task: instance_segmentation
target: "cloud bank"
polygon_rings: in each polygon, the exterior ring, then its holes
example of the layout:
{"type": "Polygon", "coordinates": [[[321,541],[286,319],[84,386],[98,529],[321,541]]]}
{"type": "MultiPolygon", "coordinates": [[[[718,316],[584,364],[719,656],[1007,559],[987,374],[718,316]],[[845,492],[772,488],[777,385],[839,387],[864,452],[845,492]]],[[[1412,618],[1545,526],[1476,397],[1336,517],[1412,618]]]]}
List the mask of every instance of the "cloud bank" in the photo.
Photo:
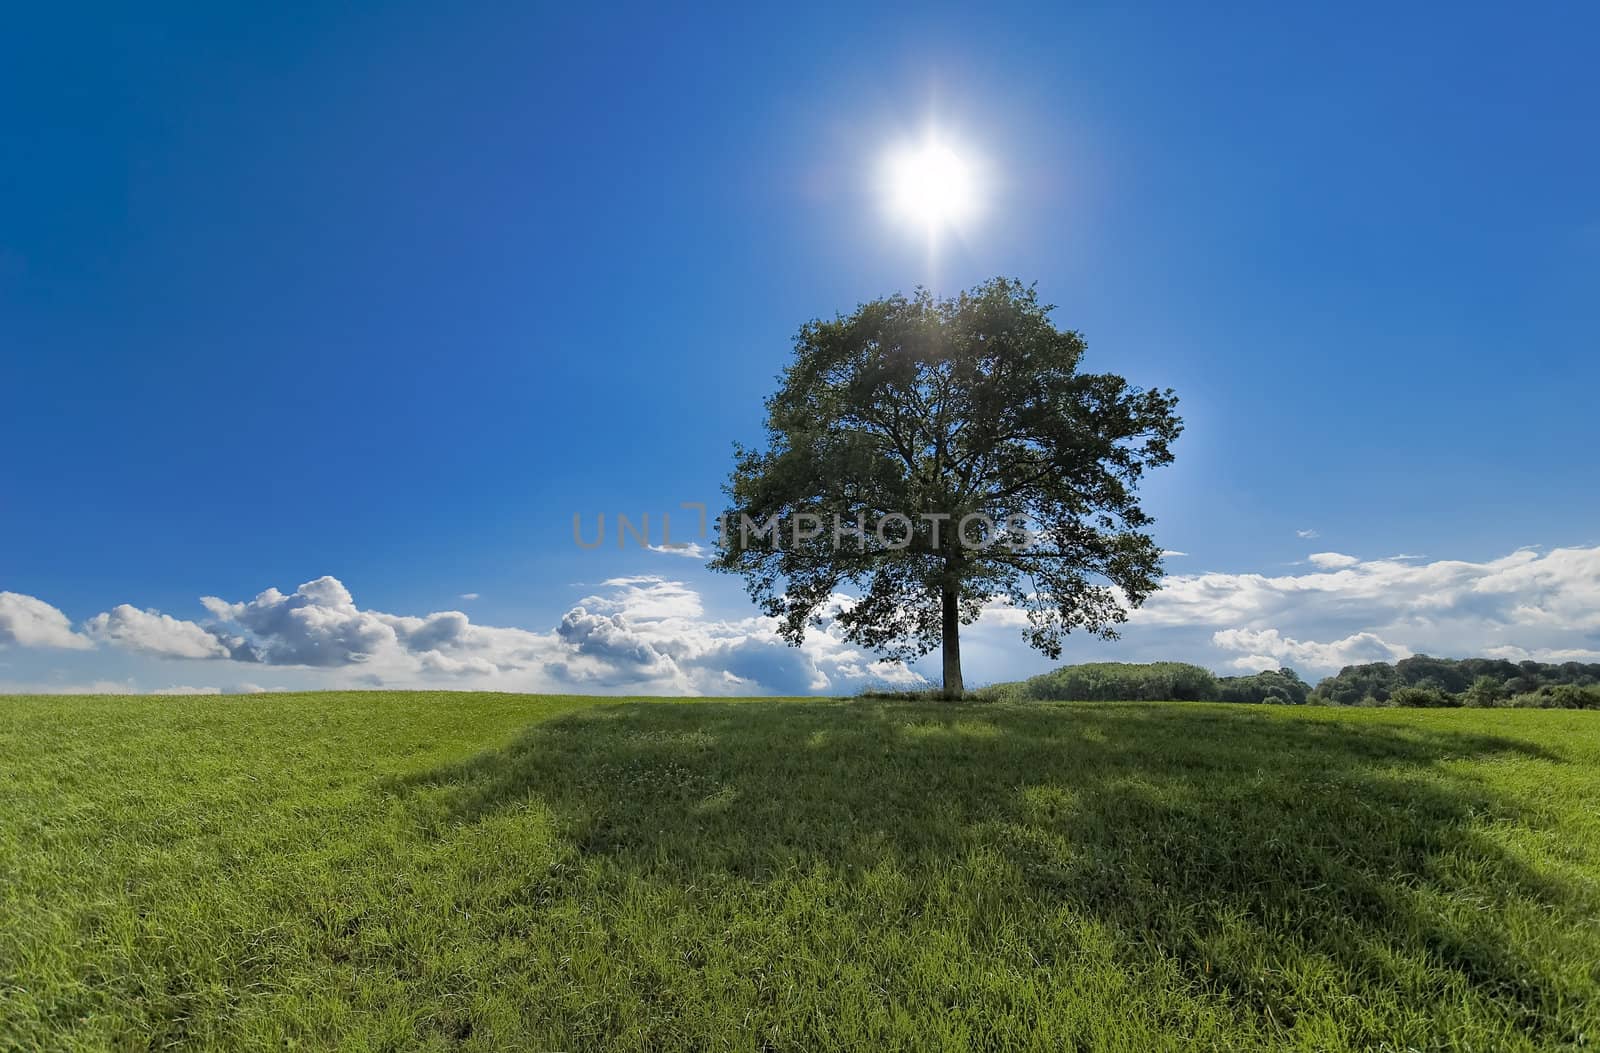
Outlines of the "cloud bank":
{"type": "MultiPolygon", "coordinates": [[[[799,648],[788,647],[777,635],[775,621],[762,617],[728,620],[706,619],[699,594],[684,584],[650,575],[603,581],[598,593],[583,598],[549,631],[478,625],[460,610],[409,616],[362,608],[340,580],[324,575],[287,593],[271,587],[243,602],[208,596],[200,600],[212,620],[203,624],[124,604],[87,620],[81,646],[94,640],[133,654],[166,659],[211,660],[322,671],[328,686],[455,686],[487,689],[688,694],[851,692],[870,683],[922,684],[922,678],[900,664],[880,661],[843,641],[829,619],[799,648]]],[[[53,634],[72,633],[64,615],[38,600],[31,601],[55,615],[53,634]]]]}
{"type": "Polygon", "coordinates": [[[1561,661],[1600,658],[1600,547],[1569,547],[1542,552],[1528,547],[1486,562],[1448,560],[1420,564],[1405,556],[1369,560],[1330,551],[1309,556],[1314,572],[1285,575],[1208,573],[1172,576],[1133,618],[1134,628],[1212,629],[1210,641],[1219,650],[1244,654],[1229,663],[1238,668],[1279,663],[1322,675],[1348,664],[1399,659],[1410,654],[1512,656],[1561,661]]]}
{"type": "MultiPolygon", "coordinates": [[[[248,599],[201,598],[208,617],[197,622],[123,603],[74,626],[66,614],[40,598],[0,591],[0,647],[48,653],[100,651],[196,669],[227,668],[226,674],[171,674],[166,683],[235,682],[249,691],[268,669],[297,671],[298,683],[324,687],[455,687],[497,690],[661,694],[770,694],[849,693],[876,682],[915,687],[927,681],[902,664],[885,662],[845,641],[833,619],[854,600],[833,596],[819,626],[799,649],[784,645],[771,618],[708,618],[699,592],[685,581],[646,574],[603,581],[544,630],[480,625],[458,610],[406,615],[363,608],[340,579],[324,575],[286,592],[270,587],[248,599]]],[[[1394,556],[1369,560],[1338,552],[1312,553],[1308,572],[1275,575],[1213,572],[1173,575],[1130,621],[1120,642],[1072,647],[1067,658],[1188,659],[1224,672],[1290,666],[1315,679],[1353,662],[1390,661],[1416,653],[1555,661],[1600,659],[1600,546],[1518,550],[1484,562],[1394,556]]],[[[999,667],[992,679],[1014,677],[1032,659],[1016,633],[1022,614],[997,602],[967,637],[999,667]]],[[[71,678],[129,692],[121,673],[71,678]]]]}

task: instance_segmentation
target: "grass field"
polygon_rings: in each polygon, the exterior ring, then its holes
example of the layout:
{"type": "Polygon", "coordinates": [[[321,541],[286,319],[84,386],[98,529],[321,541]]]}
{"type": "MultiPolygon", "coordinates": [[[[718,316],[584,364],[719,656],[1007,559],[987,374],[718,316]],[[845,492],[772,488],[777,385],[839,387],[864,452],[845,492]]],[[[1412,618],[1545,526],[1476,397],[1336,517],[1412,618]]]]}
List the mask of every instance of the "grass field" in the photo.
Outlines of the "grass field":
{"type": "Polygon", "coordinates": [[[483,695],[361,693],[231,698],[0,698],[0,1047],[11,1049],[277,1047],[373,1049],[1451,1049],[1495,1051],[1600,1045],[1600,712],[1404,711],[1191,704],[963,704],[800,701],[655,702],[483,695]]]}

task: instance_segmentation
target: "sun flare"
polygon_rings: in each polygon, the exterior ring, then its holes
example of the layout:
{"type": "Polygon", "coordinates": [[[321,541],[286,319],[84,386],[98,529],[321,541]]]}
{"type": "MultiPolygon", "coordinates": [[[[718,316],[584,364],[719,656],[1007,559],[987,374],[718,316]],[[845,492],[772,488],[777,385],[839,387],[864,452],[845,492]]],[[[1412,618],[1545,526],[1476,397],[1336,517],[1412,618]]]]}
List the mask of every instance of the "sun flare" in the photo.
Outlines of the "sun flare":
{"type": "Polygon", "coordinates": [[[978,207],[978,188],[973,166],[950,146],[937,138],[931,137],[922,143],[903,148],[890,155],[887,166],[887,191],[890,209],[897,218],[935,233],[950,227],[958,227],[971,218],[978,207]]]}

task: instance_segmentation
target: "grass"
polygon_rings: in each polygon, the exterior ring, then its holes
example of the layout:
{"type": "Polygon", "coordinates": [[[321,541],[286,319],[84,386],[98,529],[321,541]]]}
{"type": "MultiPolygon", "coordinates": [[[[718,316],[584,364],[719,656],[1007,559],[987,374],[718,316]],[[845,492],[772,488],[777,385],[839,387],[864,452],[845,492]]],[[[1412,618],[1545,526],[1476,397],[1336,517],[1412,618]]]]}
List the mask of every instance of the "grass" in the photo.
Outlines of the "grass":
{"type": "Polygon", "coordinates": [[[734,1050],[885,1049],[1450,1049],[1491,1051],[1595,1047],[1600,1024],[1600,713],[1548,711],[1407,711],[1193,704],[943,704],[860,701],[627,701],[496,695],[358,693],[221,698],[0,698],[0,1048],[218,1048],[734,1050]]]}

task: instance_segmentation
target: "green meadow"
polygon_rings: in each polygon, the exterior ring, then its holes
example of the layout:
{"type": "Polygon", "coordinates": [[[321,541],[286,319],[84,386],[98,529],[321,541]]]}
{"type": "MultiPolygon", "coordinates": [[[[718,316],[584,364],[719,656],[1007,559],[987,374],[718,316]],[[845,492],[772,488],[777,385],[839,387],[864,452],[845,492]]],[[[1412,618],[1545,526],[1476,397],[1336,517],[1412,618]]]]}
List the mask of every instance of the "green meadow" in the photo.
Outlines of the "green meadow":
{"type": "Polygon", "coordinates": [[[1600,1045],[1600,712],[1354,709],[1185,703],[959,703],[805,700],[679,701],[378,692],[214,698],[0,698],[0,1049],[701,1050],[1538,1050],[1600,1045]]]}

